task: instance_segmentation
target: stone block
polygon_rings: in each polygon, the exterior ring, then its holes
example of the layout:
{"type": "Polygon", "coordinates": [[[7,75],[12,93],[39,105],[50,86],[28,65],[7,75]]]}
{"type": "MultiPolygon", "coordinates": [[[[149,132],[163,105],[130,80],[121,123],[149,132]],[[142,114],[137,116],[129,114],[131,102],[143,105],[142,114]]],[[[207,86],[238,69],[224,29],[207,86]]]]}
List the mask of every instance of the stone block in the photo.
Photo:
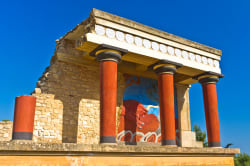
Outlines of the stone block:
{"type": "Polygon", "coordinates": [[[180,132],[181,142],[181,147],[203,147],[203,143],[199,141],[196,141],[196,137],[195,132],[191,131],[182,131],[180,132]]]}

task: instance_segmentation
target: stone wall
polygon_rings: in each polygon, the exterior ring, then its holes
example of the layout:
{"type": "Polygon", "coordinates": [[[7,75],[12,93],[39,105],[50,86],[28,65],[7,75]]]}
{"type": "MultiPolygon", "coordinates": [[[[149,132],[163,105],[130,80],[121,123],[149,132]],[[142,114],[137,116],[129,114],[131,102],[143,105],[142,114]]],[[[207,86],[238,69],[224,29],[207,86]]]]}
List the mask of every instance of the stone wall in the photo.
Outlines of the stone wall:
{"type": "Polygon", "coordinates": [[[11,121],[7,121],[7,120],[5,121],[0,121],[0,141],[10,141],[12,138],[12,134],[13,122],[11,121]]]}
{"type": "MultiPolygon", "coordinates": [[[[77,65],[65,62],[55,61],[46,70],[37,83],[37,87],[32,95],[37,98],[36,106],[34,130],[33,140],[36,142],[63,142],[74,143],[97,144],[99,143],[99,125],[100,121],[99,98],[99,65],[77,65]]],[[[123,77],[121,73],[118,73],[118,95],[117,118],[118,119],[122,102],[122,96],[125,85],[123,77]]]]}
{"type": "Polygon", "coordinates": [[[103,166],[118,165],[128,166],[132,165],[136,166],[140,165],[155,166],[175,166],[173,165],[183,166],[234,166],[233,158],[235,154],[240,153],[240,149],[222,148],[182,148],[178,147],[166,148],[165,146],[145,145],[136,146],[118,145],[103,145],[98,144],[92,145],[85,144],[65,143],[64,144],[58,143],[38,143],[30,141],[13,141],[9,142],[0,142],[0,165],[3,166],[64,166],[89,166],[99,165],[103,166]]]}
{"type": "Polygon", "coordinates": [[[43,166],[92,166],[96,165],[107,166],[117,165],[132,166],[144,165],[149,166],[177,166],[175,165],[182,166],[207,166],[205,165],[214,166],[234,166],[234,157],[229,156],[219,157],[204,156],[200,157],[195,155],[186,157],[178,156],[169,156],[165,157],[159,156],[150,156],[138,157],[135,153],[134,156],[126,156],[118,157],[110,155],[108,156],[94,156],[96,155],[90,156],[80,154],[76,156],[68,155],[64,155],[64,156],[60,154],[59,156],[46,155],[36,156],[20,155],[22,156],[0,156],[0,162],[1,166],[27,166],[25,165],[34,166],[40,165],[43,166]]]}

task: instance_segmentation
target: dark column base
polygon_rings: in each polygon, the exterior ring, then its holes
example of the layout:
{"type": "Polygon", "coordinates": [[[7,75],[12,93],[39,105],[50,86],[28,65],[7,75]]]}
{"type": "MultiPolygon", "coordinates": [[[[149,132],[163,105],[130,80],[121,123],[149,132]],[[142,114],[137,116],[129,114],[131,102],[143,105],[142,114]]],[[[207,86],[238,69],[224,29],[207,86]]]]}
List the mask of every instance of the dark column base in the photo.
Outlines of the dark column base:
{"type": "Polygon", "coordinates": [[[32,140],[33,133],[29,132],[13,132],[12,139],[13,140],[32,140]]]}
{"type": "Polygon", "coordinates": [[[100,143],[116,143],[116,138],[113,136],[101,136],[100,139],[100,143]]]}
{"type": "Polygon", "coordinates": [[[166,140],[162,140],[162,145],[176,145],[176,140],[174,139],[170,139],[166,140]]]}
{"type": "Polygon", "coordinates": [[[221,147],[221,143],[219,142],[208,142],[208,147],[221,147]]]}

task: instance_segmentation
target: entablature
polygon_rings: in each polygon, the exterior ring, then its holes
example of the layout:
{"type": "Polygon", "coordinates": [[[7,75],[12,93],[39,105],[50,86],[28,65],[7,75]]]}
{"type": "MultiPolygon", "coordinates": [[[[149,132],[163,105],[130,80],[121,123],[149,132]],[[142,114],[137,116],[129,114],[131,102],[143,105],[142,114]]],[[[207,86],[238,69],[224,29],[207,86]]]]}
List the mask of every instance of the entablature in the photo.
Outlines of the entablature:
{"type": "Polygon", "coordinates": [[[220,64],[219,63],[221,59],[221,51],[177,36],[137,23],[133,21],[95,9],[93,9],[89,18],[84,21],[75,28],[60,39],[58,43],[65,39],[70,40],[75,42],[74,49],[80,50],[86,53],[86,56],[100,45],[105,44],[124,49],[129,51],[122,57],[122,61],[134,63],[141,68],[145,68],[161,60],[166,60],[182,64],[183,66],[177,70],[177,74],[188,76],[188,83],[192,83],[197,82],[192,78],[196,75],[210,71],[216,73],[221,74],[220,64]]]}

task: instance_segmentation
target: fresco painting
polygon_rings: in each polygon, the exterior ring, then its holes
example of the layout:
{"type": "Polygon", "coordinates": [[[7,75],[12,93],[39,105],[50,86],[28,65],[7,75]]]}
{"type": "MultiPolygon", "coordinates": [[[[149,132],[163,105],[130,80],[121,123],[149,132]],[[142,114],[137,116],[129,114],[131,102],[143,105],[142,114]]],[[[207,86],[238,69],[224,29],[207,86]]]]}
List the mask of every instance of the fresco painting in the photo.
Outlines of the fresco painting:
{"type": "MultiPolygon", "coordinates": [[[[123,97],[123,102],[122,111],[120,117],[120,123],[118,129],[118,133],[117,137],[118,141],[124,141],[132,143],[141,142],[152,142],[157,143],[161,142],[160,114],[159,102],[158,93],[158,85],[157,80],[141,77],[134,76],[125,74],[124,77],[126,82],[126,86],[123,97]]],[[[178,145],[178,128],[177,111],[175,111],[176,123],[176,127],[177,143],[178,145]]]]}

